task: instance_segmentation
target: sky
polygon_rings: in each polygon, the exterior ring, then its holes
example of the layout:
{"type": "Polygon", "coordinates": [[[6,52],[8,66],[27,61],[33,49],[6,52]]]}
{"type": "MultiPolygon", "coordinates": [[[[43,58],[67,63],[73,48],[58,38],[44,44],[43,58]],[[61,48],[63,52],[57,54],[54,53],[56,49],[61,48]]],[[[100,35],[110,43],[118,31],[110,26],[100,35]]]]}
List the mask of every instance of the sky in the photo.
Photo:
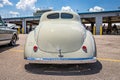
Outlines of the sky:
{"type": "Polygon", "coordinates": [[[70,11],[74,11],[79,13],[90,12],[96,12],[105,11],[120,10],[120,0],[0,0],[0,14],[3,18],[10,17],[20,17],[31,16],[33,15],[33,11],[34,12],[37,10],[49,9],[58,10],[70,11]],[[119,6],[119,10],[118,8],[119,6]]]}

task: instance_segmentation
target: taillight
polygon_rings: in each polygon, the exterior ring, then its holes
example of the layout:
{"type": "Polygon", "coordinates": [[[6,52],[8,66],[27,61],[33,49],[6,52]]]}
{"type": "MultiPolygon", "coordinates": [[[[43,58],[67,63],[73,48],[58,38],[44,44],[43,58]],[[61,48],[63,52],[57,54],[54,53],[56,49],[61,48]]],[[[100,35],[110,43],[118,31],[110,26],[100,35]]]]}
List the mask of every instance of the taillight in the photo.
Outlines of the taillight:
{"type": "Polygon", "coordinates": [[[33,49],[35,53],[38,49],[39,48],[35,45],[33,48],[33,49]]]}
{"type": "Polygon", "coordinates": [[[82,46],[83,51],[87,52],[87,47],[86,46],[82,46]]]}

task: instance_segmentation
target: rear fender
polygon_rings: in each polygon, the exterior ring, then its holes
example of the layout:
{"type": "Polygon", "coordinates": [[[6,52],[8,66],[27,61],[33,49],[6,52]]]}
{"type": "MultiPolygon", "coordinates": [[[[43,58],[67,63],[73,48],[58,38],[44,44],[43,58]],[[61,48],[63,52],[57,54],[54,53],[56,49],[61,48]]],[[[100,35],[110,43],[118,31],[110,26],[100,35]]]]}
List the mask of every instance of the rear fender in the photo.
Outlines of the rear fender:
{"type": "Polygon", "coordinates": [[[87,51],[89,54],[93,54],[93,57],[96,57],[97,52],[96,49],[96,45],[95,40],[93,36],[90,31],[86,31],[86,37],[83,44],[84,45],[87,47],[87,51]]]}
{"type": "Polygon", "coordinates": [[[33,46],[37,44],[36,43],[34,36],[34,31],[31,31],[27,37],[26,40],[24,50],[24,57],[31,57],[31,56],[33,52],[33,46]]]}

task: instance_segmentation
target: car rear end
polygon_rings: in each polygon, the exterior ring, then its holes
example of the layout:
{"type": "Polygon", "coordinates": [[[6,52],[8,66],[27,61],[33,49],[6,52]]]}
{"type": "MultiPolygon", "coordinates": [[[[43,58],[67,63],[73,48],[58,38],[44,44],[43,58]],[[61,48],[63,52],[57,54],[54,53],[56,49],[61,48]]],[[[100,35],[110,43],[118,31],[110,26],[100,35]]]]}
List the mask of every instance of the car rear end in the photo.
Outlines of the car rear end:
{"type": "Polygon", "coordinates": [[[80,28],[76,23],[74,25],[74,22],[69,23],[70,25],[68,26],[64,24],[65,25],[52,24],[48,22],[47,25],[42,25],[45,27],[41,27],[39,30],[38,34],[37,36],[35,33],[35,31],[30,33],[28,37],[27,42],[25,48],[25,59],[30,60],[34,62],[34,61],[38,63],[48,63],[53,64],[51,63],[60,64],[69,64],[88,63],[92,63],[96,62],[96,58],[95,53],[96,55],[95,47],[94,38],[93,40],[92,34],[84,29],[80,28]],[[37,37],[38,38],[31,38],[32,36],[35,37],[35,34],[37,37]],[[51,26],[53,27],[50,27],[51,26]]]}
{"type": "Polygon", "coordinates": [[[24,58],[28,60],[33,61],[40,63],[48,63],[63,64],[88,63],[92,63],[96,62],[96,51],[94,39],[92,36],[92,34],[84,28],[80,21],[80,19],[79,15],[73,13],[63,12],[57,13],[59,12],[49,12],[44,14],[43,14],[40,24],[38,25],[36,29],[29,34],[28,37],[26,41],[25,47],[25,51],[24,58]],[[64,16],[65,14],[65,18],[64,16]]]}

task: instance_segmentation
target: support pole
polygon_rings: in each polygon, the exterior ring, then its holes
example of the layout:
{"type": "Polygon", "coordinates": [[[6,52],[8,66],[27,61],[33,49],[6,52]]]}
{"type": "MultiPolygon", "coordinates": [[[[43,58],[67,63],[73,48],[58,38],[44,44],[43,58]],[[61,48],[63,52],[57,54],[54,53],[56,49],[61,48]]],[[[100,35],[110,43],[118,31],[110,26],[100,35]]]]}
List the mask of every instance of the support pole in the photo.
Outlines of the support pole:
{"type": "Polygon", "coordinates": [[[99,35],[100,33],[100,27],[102,24],[102,16],[98,15],[96,18],[96,34],[99,35]]]}
{"type": "Polygon", "coordinates": [[[104,35],[102,34],[103,32],[102,26],[101,25],[100,28],[100,35],[104,35]]]}
{"type": "Polygon", "coordinates": [[[93,30],[93,35],[96,35],[96,27],[94,25],[93,30]]]}
{"type": "Polygon", "coordinates": [[[22,21],[22,33],[25,34],[26,34],[26,20],[24,18],[22,21]]]}
{"type": "Polygon", "coordinates": [[[24,34],[24,28],[22,28],[22,34],[24,34]]]}
{"type": "Polygon", "coordinates": [[[20,28],[18,28],[18,34],[20,34],[20,28]]]}

